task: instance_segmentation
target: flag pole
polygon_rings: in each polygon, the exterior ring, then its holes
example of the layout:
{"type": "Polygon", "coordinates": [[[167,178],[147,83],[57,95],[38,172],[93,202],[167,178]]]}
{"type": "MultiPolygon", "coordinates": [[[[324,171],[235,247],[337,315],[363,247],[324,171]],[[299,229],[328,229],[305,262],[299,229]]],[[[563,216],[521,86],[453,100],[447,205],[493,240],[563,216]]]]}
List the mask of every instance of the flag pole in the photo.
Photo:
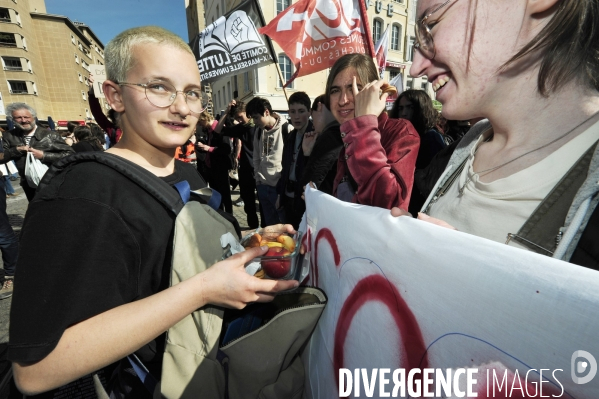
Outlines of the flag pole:
{"type": "Polygon", "coordinates": [[[365,0],[359,0],[358,2],[362,16],[362,20],[364,24],[366,35],[368,48],[372,58],[376,58],[376,55],[374,51],[374,44],[371,33],[368,17],[367,11],[365,3],[365,0]]]}
{"type": "Polygon", "coordinates": [[[283,78],[282,72],[280,68],[280,66],[277,59],[275,63],[278,74],[279,77],[282,85],[282,87],[287,103],[289,103],[289,98],[285,87],[286,83],[283,78]]]}
{"type": "MultiPolygon", "coordinates": [[[[289,100],[281,70],[278,62],[278,58],[276,54],[275,50],[270,38],[266,35],[264,35],[266,40],[265,40],[268,47],[271,53],[271,56],[276,66],[277,72],[282,84],[283,92],[288,103],[289,100]]],[[[260,19],[261,23],[263,27],[267,26],[262,11],[260,4],[258,0],[254,0],[254,3],[258,10],[258,15],[260,19]]]]}

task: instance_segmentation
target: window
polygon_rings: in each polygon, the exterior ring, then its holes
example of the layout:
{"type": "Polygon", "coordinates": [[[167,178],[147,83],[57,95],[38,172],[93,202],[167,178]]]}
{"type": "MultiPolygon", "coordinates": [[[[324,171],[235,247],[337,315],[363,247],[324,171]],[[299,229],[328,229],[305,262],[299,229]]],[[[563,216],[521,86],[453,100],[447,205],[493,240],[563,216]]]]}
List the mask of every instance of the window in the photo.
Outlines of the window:
{"type": "Polygon", "coordinates": [[[276,4],[277,10],[277,14],[281,13],[283,11],[290,6],[290,0],[277,0],[276,4]]]}
{"type": "Polygon", "coordinates": [[[90,67],[88,63],[83,60],[81,60],[81,63],[82,67],[88,71],[90,71],[90,67]]]}
{"type": "Polygon", "coordinates": [[[405,53],[405,57],[406,61],[412,61],[413,59],[414,45],[415,39],[414,37],[410,37],[408,38],[407,39],[407,44],[405,53]]]}
{"type": "Polygon", "coordinates": [[[249,71],[245,71],[247,72],[244,72],[244,93],[246,93],[250,92],[250,80],[249,71]]]}
{"type": "Polygon", "coordinates": [[[81,74],[82,73],[78,73],[78,77],[80,82],[83,82],[83,78],[81,74]]]}
{"type": "Polygon", "coordinates": [[[79,42],[78,40],[77,45],[80,51],[83,51],[83,47],[80,41],[79,42]]]}
{"type": "Polygon", "coordinates": [[[421,89],[425,91],[427,91],[428,85],[428,80],[426,78],[422,78],[421,85],[421,89]]]}
{"type": "Polygon", "coordinates": [[[406,89],[412,89],[413,87],[413,80],[412,78],[408,78],[406,82],[406,89]]]}
{"type": "Polygon", "coordinates": [[[77,54],[75,54],[75,61],[78,65],[79,63],[79,58],[77,54]]]}
{"type": "Polygon", "coordinates": [[[22,63],[20,58],[12,57],[2,57],[2,61],[4,69],[4,70],[11,71],[22,71],[23,69],[22,63]]]}
{"type": "Polygon", "coordinates": [[[12,94],[30,94],[27,83],[26,81],[21,81],[9,80],[8,83],[9,88],[9,92],[12,94]]]}
{"type": "Polygon", "coordinates": [[[83,77],[85,84],[89,86],[88,77],[86,76],[84,77],[83,77]]]}
{"type": "MultiPolygon", "coordinates": [[[[292,68],[292,64],[289,58],[284,54],[280,54],[278,57],[279,65],[282,75],[285,80],[285,82],[281,83],[279,79],[279,87],[282,87],[284,83],[290,80],[293,74],[292,68]]],[[[293,82],[286,87],[293,89],[293,82]]]]}
{"type": "Polygon", "coordinates": [[[6,8],[0,8],[0,22],[8,22],[8,23],[12,22],[11,19],[9,10],[6,8]]]}
{"type": "Polygon", "coordinates": [[[375,19],[373,23],[373,42],[376,43],[377,43],[381,36],[382,29],[382,25],[383,25],[382,21],[378,19],[375,19]]]}
{"type": "Polygon", "coordinates": [[[3,47],[11,47],[15,48],[17,47],[17,43],[16,39],[15,34],[11,33],[0,32],[0,46],[3,47]]]}
{"type": "Polygon", "coordinates": [[[74,46],[76,43],[75,37],[71,34],[71,41],[74,46]]]}
{"type": "Polygon", "coordinates": [[[390,81],[394,79],[399,73],[397,70],[391,69],[389,71],[389,79],[390,81]]]}
{"type": "Polygon", "coordinates": [[[87,100],[86,94],[85,91],[81,91],[82,97],[83,100],[87,100]]]}
{"type": "Polygon", "coordinates": [[[91,54],[90,50],[86,49],[88,48],[83,48],[83,51],[85,55],[91,59],[91,54]]]}
{"type": "Polygon", "coordinates": [[[86,116],[86,118],[91,118],[90,112],[89,109],[86,108],[85,110],[86,116]]]}
{"type": "Polygon", "coordinates": [[[392,26],[391,37],[391,50],[395,50],[399,51],[400,49],[401,26],[397,24],[393,24],[392,26]]]}

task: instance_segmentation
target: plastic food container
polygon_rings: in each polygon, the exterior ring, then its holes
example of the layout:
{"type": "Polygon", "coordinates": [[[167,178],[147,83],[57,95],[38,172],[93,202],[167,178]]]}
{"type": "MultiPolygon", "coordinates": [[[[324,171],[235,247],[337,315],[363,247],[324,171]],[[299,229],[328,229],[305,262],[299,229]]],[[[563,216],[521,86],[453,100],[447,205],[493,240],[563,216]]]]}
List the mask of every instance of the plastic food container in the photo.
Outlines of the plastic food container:
{"type": "MultiPolygon", "coordinates": [[[[254,275],[257,277],[281,280],[299,280],[301,274],[304,255],[300,253],[301,241],[303,234],[302,232],[296,232],[293,236],[286,233],[281,233],[278,235],[284,235],[292,238],[295,245],[294,251],[289,251],[287,247],[277,245],[269,248],[268,252],[264,255],[256,258],[252,261],[260,263],[260,270],[254,275]]],[[[243,238],[239,243],[245,247],[256,233],[252,233],[243,238]]],[[[266,240],[274,243],[279,242],[272,239],[266,240]]]]}

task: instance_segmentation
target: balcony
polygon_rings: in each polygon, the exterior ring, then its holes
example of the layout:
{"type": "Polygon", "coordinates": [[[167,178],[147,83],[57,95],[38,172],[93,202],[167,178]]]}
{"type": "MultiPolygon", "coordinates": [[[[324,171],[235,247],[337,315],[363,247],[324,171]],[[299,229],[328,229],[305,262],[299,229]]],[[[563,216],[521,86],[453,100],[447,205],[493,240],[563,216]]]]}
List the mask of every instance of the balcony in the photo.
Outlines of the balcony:
{"type": "Polygon", "coordinates": [[[5,65],[4,70],[9,71],[24,71],[23,67],[21,66],[6,66],[5,65]]]}

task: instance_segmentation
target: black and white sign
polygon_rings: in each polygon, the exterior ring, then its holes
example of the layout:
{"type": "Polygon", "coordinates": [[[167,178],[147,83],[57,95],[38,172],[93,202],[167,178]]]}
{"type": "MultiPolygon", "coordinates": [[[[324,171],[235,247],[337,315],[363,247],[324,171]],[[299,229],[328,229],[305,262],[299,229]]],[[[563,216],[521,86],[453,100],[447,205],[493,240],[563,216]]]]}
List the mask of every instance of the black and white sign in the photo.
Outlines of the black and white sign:
{"type": "Polygon", "coordinates": [[[249,0],[215,21],[199,34],[193,46],[201,76],[202,82],[208,83],[229,75],[236,75],[247,70],[274,63],[272,46],[268,38],[258,33],[257,28],[264,26],[263,18],[259,7],[254,0],[249,0]]]}

